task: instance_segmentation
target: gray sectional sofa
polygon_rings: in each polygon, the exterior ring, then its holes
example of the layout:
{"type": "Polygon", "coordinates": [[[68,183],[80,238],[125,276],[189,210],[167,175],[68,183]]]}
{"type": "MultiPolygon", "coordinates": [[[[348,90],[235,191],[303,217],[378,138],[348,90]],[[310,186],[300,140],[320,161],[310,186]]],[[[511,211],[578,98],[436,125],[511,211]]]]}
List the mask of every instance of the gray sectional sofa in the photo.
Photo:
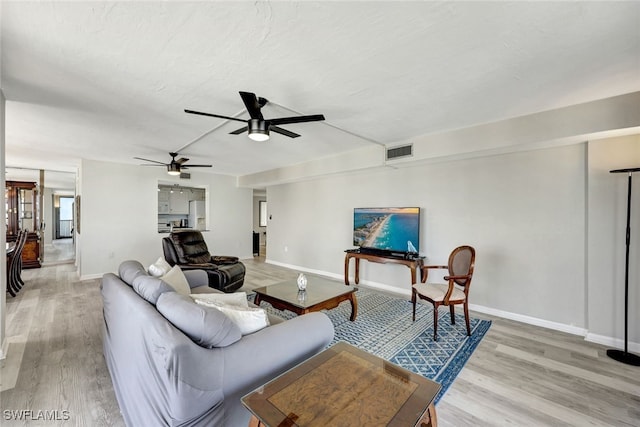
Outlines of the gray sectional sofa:
{"type": "MultiPolygon", "coordinates": [[[[104,308],[104,326],[103,351],[123,417],[128,426],[248,426],[250,415],[239,399],[261,385],[324,349],[333,339],[333,325],[324,313],[313,313],[287,320],[270,316],[271,326],[241,337],[238,327],[217,309],[195,304],[191,298],[177,293],[163,281],[148,275],[144,267],[138,261],[126,261],[119,267],[119,276],[111,273],[104,275],[101,286],[104,308]]],[[[207,286],[207,274],[202,270],[184,271],[192,293],[217,291],[207,286]]]]}

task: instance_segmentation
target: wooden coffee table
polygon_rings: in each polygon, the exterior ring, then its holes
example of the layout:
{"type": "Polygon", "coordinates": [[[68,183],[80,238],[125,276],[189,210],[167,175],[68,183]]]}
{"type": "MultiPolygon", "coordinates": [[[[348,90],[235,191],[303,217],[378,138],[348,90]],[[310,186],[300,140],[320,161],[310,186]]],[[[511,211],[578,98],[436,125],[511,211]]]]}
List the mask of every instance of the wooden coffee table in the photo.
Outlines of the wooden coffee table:
{"type": "Polygon", "coordinates": [[[344,301],[350,300],[352,311],[350,320],[355,321],[357,314],[357,302],[355,294],[357,287],[347,286],[341,283],[316,276],[307,276],[308,281],[306,291],[299,291],[295,279],[255,289],[256,296],[254,302],[257,306],[262,301],[268,302],[275,308],[279,310],[288,310],[299,315],[315,311],[334,308],[344,301]]]}
{"type": "Polygon", "coordinates": [[[299,426],[304,427],[323,426],[387,426],[391,427],[422,426],[436,426],[437,420],[433,402],[441,385],[344,342],[340,342],[302,363],[242,398],[242,402],[253,415],[249,427],[299,426]]]}

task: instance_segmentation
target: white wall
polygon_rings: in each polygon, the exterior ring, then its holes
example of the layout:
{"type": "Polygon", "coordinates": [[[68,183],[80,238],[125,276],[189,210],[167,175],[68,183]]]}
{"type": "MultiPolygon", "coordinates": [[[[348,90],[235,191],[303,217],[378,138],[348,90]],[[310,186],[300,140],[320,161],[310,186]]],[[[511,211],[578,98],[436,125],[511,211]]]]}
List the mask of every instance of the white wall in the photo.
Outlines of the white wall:
{"type": "MultiPolygon", "coordinates": [[[[616,345],[621,347],[624,336],[624,297],[628,174],[611,174],[609,170],[625,168],[640,167],[640,135],[630,136],[589,142],[588,161],[588,179],[589,183],[588,204],[588,319],[589,339],[609,345],[616,345]],[[608,337],[618,338],[613,343],[608,337]]],[[[629,341],[640,344],[640,251],[640,173],[633,173],[632,180],[631,226],[629,285],[629,341]]]]}
{"type": "Polygon", "coordinates": [[[235,177],[202,173],[192,173],[189,181],[171,177],[161,168],[146,168],[129,165],[83,160],[80,170],[79,191],[81,198],[80,234],[77,241],[81,257],[77,260],[81,278],[99,277],[106,272],[115,272],[122,261],[129,259],[139,260],[145,267],[162,255],[161,238],[167,235],[157,233],[157,182],[173,182],[196,187],[204,186],[208,187],[209,231],[203,233],[212,254],[231,255],[247,258],[252,256],[251,238],[252,224],[252,190],[237,187],[235,177]]]}
{"type": "MultiPolygon", "coordinates": [[[[608,173],[610,169],[640,166],[640,134],[553,148],[391,169],[324,178],[267,187],[270,214],[268,262],[341,278],[343,273],[344,249],[352,247],[351,238],[353,208],[371,206],[418,206],[422,208],[421,252],[432,263],[444,263],[453,247],[470,243],[477,248],[476,271],[470,297],[474,309],[581,335],[589,340],[620,347],[623,334],[624,263],[627,177],[608,173]]],[[[638,261],[640,246],[640,174],[636,174],[632,215],[629,339],[631,352],[640,350],[640,267],[638,261]]],[[[360,282],[409,295],[410,277],[405,266],[372,264],[362,261],[360,282]]]]}

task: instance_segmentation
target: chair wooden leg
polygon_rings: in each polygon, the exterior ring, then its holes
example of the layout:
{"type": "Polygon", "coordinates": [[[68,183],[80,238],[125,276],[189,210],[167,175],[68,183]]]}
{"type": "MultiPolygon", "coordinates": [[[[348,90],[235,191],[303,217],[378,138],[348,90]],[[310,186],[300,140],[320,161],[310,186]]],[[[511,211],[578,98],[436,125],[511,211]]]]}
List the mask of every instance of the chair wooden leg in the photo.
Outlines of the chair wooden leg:
{"type": "Polygon", "coordinates": [[[471,335],[470,328],[470,323],[468,307],[468,304],[465,300],[464,306],[465,324],[466,322],[467,335],[469,336],[471,335]]]}
{"type": "Polygon", "coordinates": [[[415,289],[412,288],[412,299],[411,299],[413,307],[413,322],[415,322],[416,310],[416,293],[415,289]]]}
{"type": "Polygon", "coordinates": [[[434,304],[434,341],[437,341],[437,333],[438,315],[438,308],[439,306],[434,304]]]}
{"type": "Polygon", "coordinates": [[[454,325],[455,325],[455,316],[454,305],[449,305],[450,312],[451,324],[454,325]]]}

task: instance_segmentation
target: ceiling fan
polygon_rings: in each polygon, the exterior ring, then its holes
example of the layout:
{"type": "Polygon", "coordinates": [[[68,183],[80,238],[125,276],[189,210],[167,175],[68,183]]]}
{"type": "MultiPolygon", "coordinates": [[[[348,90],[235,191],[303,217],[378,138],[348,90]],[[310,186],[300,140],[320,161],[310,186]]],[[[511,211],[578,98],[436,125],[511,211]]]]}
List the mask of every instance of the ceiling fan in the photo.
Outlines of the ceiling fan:
{"type": "Polygon", "coordinates": [[[136,159],[154,163],[152,164],[144,164],[141,166],[166,166],[169,175],[179,175],[183,169],[187,169],[197,167],[212,167],[212,165],[194,165],[192,164],[188,165],[184,164],[190,160],[183,157],[176,160],[178,153],[174,152],[169,152],[172,159],[170,163],[165,163],[149,159],[142,158],[138,157],[133,157],[136,159]]]}
{"type": "Polygon", "coordinates": [[[248,136],[255,141],[264,141],[269,139],[269,132],[275,132],[293,138],[299,137],[300,135],[282,128],[278,125],[326,120],[322,114],[276,118],[272,119],[264,119],[260,109],[269,102],[266,98],[258,97],[253,93],[239,91],[240,95],[250,116],[250,119],[244,119],[184,109],[185,113],[214,117],[243,122],[247,125],[229,133],[237,135],[248,131],[248,136]]]}

